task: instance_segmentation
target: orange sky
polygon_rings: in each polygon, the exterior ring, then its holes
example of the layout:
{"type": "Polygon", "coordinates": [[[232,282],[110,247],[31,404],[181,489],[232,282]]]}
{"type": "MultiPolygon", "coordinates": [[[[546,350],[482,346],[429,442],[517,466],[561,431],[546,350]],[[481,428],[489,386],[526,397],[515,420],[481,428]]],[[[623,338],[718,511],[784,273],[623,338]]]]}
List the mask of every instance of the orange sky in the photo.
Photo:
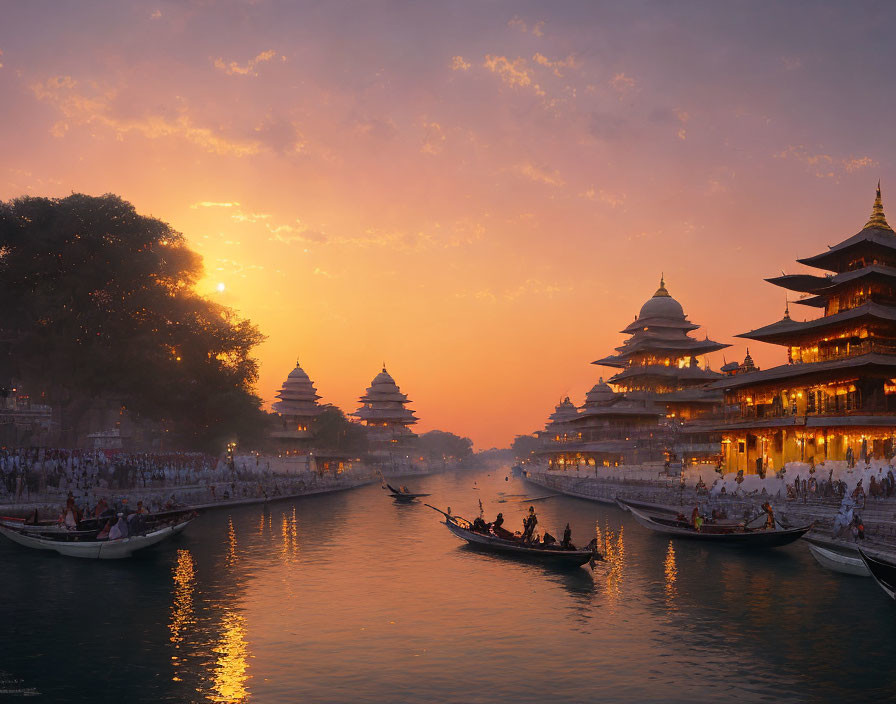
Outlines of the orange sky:
{"type": "MultiPolygon", "coordinates": [[[[623,341],[619,333],[657,287],[660,272],[688,315],[716,340],[735,344],[725,358],[743,359],[744,344],[731,336],[781,318],[785,293],[762,278],[803,269],[793,262],[857,232],[868,218],[877,179],[882,177],[885,207],[896,201],[893,155],[892,27],[896,12],[887,6],[831,7],[800,3],[716,7],[702,3],[589,3],[314,4],[207,1],[190,3],[5,3],[0,31],[0,149],[0,197],[115,192],[184,233],[207,262],[203,291],[251,317],[269,338],[260,349],[260,394],[268,403],[298,357],[325,400],[350,411],[383,362],[413,402],[421,431],[438,428],[470,436],[481,450],[542,426],[554,404],[567,393],[577,402],[604,371],[588,364],[623,341]]],[[[750,350],[761,367],[785,362],[784,350],[756,343],[750,350]]],[[[792,306],[794,318],[813,314],[792,306]]],[[[723,352],[709,356],[716,369],[723,352]]]]}

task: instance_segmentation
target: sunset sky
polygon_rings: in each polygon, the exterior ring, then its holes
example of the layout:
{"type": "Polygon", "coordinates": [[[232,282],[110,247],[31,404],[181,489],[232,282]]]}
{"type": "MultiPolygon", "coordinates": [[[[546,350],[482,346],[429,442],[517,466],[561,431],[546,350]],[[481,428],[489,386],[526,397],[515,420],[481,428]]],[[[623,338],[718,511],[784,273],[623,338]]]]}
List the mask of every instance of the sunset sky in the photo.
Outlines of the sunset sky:
{"type": "MultiPolygon", "coordinates": [[[[265,332],[258,391],[268,404],[298,357],[325,400],[351,412],[384,361],[421,419],[418,431],[438,428],[469,436],[481,450],[542,426],[554,405],[567,394],[577,403],[606,370],[588,364],[621,344],[623,329],[665,276],[668,290],[711,338],[733,344],[724,358],[742,360],[745,345],[732,336],[781,318],[785,293],[762,278],[804,270],[794,262],[859,231],[868,217],[879,177],[891,223],[896,214],[894,151],[896,6],[887,3],[489,2],[53,2],[0,0],[0,197],[116,193],[182,232],[206,261],[202,291],[252,319],[265,332]]],[[[784,349],[755,343],[750,352],[763,368],[787,361],[784,349]]],[[[814,309],[791,306],[795,319],[814,315],[814,309]]],[[[714,369],[724,361],[722,352],[709,356],[714,369]]]]}

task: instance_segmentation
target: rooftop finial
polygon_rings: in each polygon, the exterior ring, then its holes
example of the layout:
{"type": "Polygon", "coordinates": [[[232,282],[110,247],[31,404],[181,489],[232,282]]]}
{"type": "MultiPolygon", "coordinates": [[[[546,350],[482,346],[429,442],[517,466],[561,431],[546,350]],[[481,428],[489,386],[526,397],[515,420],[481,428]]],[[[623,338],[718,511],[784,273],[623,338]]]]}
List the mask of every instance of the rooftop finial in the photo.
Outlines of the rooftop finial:
{"type": "Polygon", "coordinates": [[[384,360],[382,370],[383,372],[387,372],[386,368],[386,364],[384,360]]]}
{"type": "Polygon", "coordinates": [[[883,229],[893,231],[887,222],[883,210],[880,184],[879,180],[877,187],[875,200],[873,205],[870,219],[865,225],[863,229],[883,229]]]}
{"type": "Polygon", "coordinates": [[[660,285],[656,292],[655,291],[654,297],[670,297],[670,295],[666,289],[664,279],[664,275],[665,274],[661,273],[660,285]]]}
{"type": "Polygon", "coordinates": [[[789,302],[785,296],[785,308],[784,319],[786,320],[790,320],[789,306],[789,302]]]}

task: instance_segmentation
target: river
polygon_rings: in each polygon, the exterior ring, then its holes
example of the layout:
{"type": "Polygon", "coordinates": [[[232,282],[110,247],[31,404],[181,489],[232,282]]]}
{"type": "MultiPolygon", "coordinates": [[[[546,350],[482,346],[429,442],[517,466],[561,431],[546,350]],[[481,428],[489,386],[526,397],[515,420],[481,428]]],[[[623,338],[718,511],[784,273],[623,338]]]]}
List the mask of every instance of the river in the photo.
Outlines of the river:
{"type": "MultiPolygon", "coordinates": [[[[595,568],[563,572],[471,550],[448,532],[437,514],[421,504],[395,505],[377,485],[326,495],[205,513],[175,541],[122,561],[84,561],[31,550],[0,540],[2,643],[0,647],[0,690],[50,702],[565,702],[840,701],[888,699],[896,692],[896,606],[868,579],[833,574],[817,566],[803,543],[758,554],[669,540],[650,533],[614,507],[563,496],[535,502],[540,526],[559,536],[569,520],[575,543],[586,544],[598,529],[609,559],[595,568]]],[[[471,518],[484,506],[486,521],[503,511],[509,528],[518,528],[530,499],[551,493],[500,471],[460,472],[402,480],[414,490],[433,494],[425,500],[471,518]]]]}

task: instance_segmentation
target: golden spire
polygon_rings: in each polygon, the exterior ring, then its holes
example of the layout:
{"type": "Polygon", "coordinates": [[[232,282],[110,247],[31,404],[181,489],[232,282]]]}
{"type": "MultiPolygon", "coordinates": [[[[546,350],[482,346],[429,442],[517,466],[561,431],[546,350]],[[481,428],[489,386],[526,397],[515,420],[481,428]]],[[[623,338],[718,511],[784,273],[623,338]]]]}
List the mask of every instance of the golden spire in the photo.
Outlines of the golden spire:
{"type": "Polygon", "coordinates": [[[785,296],[785,305],[784,320],[791,320],[790,314],[789,311],[789,301],[788,301],[785,296]]]}
{"type": "Polygon", "coordinates": [[[887,222],[884,213],[882,202],[880,186],[880,182],[878,182],[875,201],[874,202],[870,219],[865,225],[863,229],[883,229],[893,231],[887,222]]]}
{"type": "Polygon", "coordinates": [[[653,296],[654,297],[671,297],[665,287],[664,279],[664,275],[662,273],[659,287],[653,296]]]}

